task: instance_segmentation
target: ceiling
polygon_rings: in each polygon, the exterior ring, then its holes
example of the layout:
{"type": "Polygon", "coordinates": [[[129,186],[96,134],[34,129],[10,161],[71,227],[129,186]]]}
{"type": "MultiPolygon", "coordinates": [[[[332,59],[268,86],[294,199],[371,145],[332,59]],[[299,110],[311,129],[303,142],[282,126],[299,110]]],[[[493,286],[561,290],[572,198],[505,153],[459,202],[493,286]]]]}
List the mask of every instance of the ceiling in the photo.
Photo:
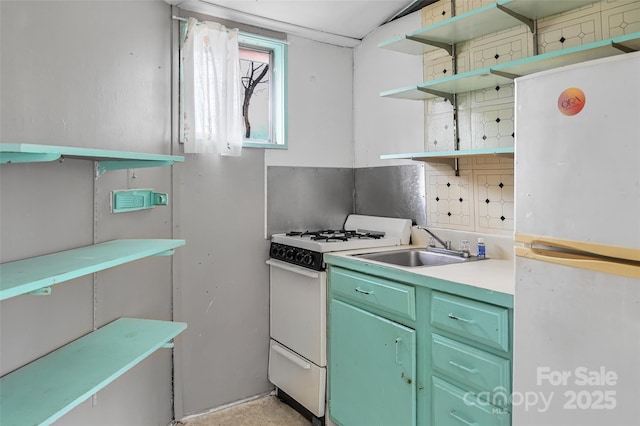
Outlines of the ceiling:
{"type": "Polygon", "coordinates": [[[269,29],[284,32],[334,44],[353,47],[368,34],[381,25],[393,19],[416,10],[435,1],[405,0],[164,0],[184,9],[202,13],[207,13],[225,19],[269,29]]]}

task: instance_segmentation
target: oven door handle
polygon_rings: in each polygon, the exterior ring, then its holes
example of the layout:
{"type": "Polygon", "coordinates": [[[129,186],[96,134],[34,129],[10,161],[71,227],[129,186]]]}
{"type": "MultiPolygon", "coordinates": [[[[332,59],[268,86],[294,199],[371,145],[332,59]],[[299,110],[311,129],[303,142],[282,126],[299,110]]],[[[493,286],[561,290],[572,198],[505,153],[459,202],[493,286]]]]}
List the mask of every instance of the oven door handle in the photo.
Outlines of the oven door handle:
{"type": "Polygon", "coordinates": [[[274,259],[270,259],[266,261],[268,265],[292,272],[310,278],[316,279],[320,276],[319,272],[292,265],[274,259]]]}
{"type": "Polygon", "coordinates": [[[289,353],[284,349],[276,345],[272,345],[272,349],[277,353],[298,366],[299,367],[303,369],[307,370],[311,368],[310,364],[304,361],[299,359],[293,355],[289,353]]]}

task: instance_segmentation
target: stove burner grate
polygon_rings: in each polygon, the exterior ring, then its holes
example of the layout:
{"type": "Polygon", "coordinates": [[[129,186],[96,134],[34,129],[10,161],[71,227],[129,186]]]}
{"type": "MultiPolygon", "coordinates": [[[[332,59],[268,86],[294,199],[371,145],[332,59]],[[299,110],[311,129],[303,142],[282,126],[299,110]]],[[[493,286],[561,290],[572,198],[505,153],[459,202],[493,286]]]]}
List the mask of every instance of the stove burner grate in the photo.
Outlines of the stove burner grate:
{"type": "Polygon", "coordinates": [[[316,241],[335,242],[348,241],[351,239],[379,239],[383,238],[385,234],[381,232],[366,232],[351,230],[340,230],[324,229],[326,230],[310,231],[290,231],[285,234],[287,236],[309,237],[311,240],[316,241]]]}

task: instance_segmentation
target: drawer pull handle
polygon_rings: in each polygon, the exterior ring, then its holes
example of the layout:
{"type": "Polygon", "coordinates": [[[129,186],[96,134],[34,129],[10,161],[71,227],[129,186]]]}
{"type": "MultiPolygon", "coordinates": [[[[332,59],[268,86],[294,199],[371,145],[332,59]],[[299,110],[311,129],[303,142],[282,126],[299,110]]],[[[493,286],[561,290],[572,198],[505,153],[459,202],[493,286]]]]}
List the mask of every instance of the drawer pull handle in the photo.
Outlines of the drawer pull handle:
{"type": "Polygon", "coordinates": [[[475,426],[478,424],[475,422],[471,422],[463,418],[457,414],[455,410],[451,410],[449,414],[454,418],[459,421],[469,426],[475,426]]]}
{"type": "Polygon", "coordinates": [[[451,365],[469,373],[475,374],[478,373],[478,369],[476,368],[470,368],[463,365],[457,363],[451,360],[449,361],[450,365],[451,365]]]}
{"type": "Polygon", "coordinates": [[[400,343],[402,339],[399,337],[395,339],[395,363],[398,365],[402,365],[402,361],[399,361],[399,352],[398,347],[399,349],[399,343],[400,343]]]}
{"type": "Polygon", "coordinates": [[[475,320],[471,320],[460,317],[457,316],[452,313],[451,313],[447,315],[450,319],[460,321],[469,324],[475,324],[476,322],[475,320]]]}
{"type": "Polygon", "coordinates": [[[357,287],[355,289],[356,292],[366,295],[369,295],[373,293],[372,291],[363,290],[357,287]]]}

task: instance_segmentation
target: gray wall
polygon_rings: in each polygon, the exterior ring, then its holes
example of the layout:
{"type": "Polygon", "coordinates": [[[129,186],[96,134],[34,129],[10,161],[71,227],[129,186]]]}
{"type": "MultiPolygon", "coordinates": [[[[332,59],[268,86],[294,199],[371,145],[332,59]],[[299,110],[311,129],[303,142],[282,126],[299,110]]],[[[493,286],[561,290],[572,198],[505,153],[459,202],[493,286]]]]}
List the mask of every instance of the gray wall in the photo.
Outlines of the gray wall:
{"type": "Polygon", "coordinates": [[[265,262],[268,257],[268,241],[264,239],[264,150],[246,148],[240,158],[222,158],[217,155],[188,155],[184,164],[174,166],[174,188],[175,236],[187,240],[187,245],[175,255],[176,265],[174,287],[176,320],[185,321],[190,325],[180,338],[180,344],[176,349],[176,418],[205,411],[212,408],[270,391],[274,388],[267,380],[269,329],[269,272],[265,262]]]}
{"type": "MultiPolygon", "coordinates": [[[[1,1],[0,5],[1,61],[0,141],[4,143],[28,143],[78,146],[169,154],[171,149],[171,30],[170,7],[162,2],[21,2],[1,1]]],[[[149,188],[171,193],[172,168],[111,171],[94,180],[93,162],[67,159],[63,162],[36,164],[12,164],[0,166],[0,261],[4,262],[120,238],[172,238],[172,212],[170,207],[117,215],[109,213],[109,192],[114,189],[149,188]]],[[[172,257],[154,257],[54,286],[51,296],[20,296],[0,302],[0,374],[4,374],[65,344],[121,316],[172,320],[172,257]]],[[[62,418],[58,424],[102,424],[165,425],[172,419],[172,355],[169,349],[162,349],[98,393],[97,399],[87,401],[62,418]]]]}

